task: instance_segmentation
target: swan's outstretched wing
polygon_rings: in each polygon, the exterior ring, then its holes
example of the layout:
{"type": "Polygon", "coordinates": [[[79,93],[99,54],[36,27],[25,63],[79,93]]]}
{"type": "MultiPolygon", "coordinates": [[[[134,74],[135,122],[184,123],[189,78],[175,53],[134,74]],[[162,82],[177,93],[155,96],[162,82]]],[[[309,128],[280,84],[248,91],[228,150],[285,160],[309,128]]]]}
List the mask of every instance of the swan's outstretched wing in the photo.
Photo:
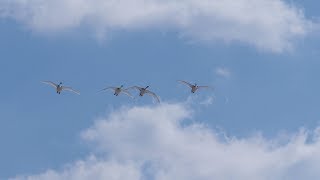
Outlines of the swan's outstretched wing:
{"type": "Polygon", "coordinates": [[[107,87],[99,91],[98,92],[98,93],[109,89],[116,90],[118,88],[116,87],[107,87]]]}
{"type": "Polygon", "coordinates": [[[129,91],[126,90],[128,89],[125,89],[121,90],[121,93],[125,94],[130,97],[133,98],[133,97],[129,91]]]}
{"type": "Polygon", "coordinates": [[[76,93],[76,94],[80,95],[80,92],[75,90],[70,87],[68,87],[62,86],[62,89],[65,90],[76,93]]]}
{"type": "Polygon", "coordinates": [[[127,88],[124,90],[135,89],[140,91],[144,88],[136,86],[132,86],[132,87],[127,88]]]}
{"type": "Polygon", "coordinates": [[[55,88],[57,88],[58,85],[50,81],[40,81],[43,83],[50,85],[55,88]]]}
{"type": "Polygon", "coordinates": [[[148,90],[146,90],[146,92],[147,94],[152,96],[153,98],[157,100],[158,103],[160,103],[160,100],[158,96],[154,93],[148,90]]]}
{"type": "Polygon", "coordinates": [[[179,80],[177,81],[183,84],[188,85],[191,89],[193,86],[193,85],[187,82],[182,80],[179,80]]]}
{"type": "Polygon", "coordinates": [[[199,90],[200,89],[208,89],[213,90],[215,88],[208,86],[197,86],[199,90]]]}

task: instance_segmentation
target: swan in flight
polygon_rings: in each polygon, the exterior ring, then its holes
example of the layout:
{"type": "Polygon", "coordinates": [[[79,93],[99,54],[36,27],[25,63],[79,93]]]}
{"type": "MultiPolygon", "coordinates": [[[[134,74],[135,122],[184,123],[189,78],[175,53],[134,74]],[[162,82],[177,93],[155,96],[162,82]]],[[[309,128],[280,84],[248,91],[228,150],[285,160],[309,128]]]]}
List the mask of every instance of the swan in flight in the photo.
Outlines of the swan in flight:
{"type": "Polygon", "coordinates": [[[99,91],[99,92],[104,91],[110,89],[112,89],[114,91],[114,95],[117,96],[121,93],[122,93],[132,98],[133,98],[133,97],[127,89],[123,89],[123,85],[119,86],[121,87],[107,87],[99,91]]]}
{"type": "Polygon", "coordinates": [[[145,94],[147,94],[151,96],[155,99],[156,99],[158,103],[160,103],[160,99],[159,98],[155,93],[148,90],[146,89],[150,87],[148,86],[144,87],[146,88],[135,86],[134,86],[127,89],[132,89],[132,88],[136,89],[140,91],[139,95],[142,96],[145,94]]]}
{"type": "Polygon", "coordinates": [[[188,86],[191,88],[191,92],[194,93],[199,89],[206,88],[207,88],[214,89],[208,86],[199,86],[195,83],[194,85],[185,81],[181,80],[179,80],[177,81],[188,86]]]}
{"type": "Polygon", "coordinates": [[[79,95],[80,95],[80,92],[79,92],[75,90],[70,87],[62,86],[62,82],[61,82],[58,84],[54,83],[50,81],[40,81],[43,83],[50,85],[55,88],[57,93],[60,94],[62,90],[65,90],[70,91],[79,95]]]}

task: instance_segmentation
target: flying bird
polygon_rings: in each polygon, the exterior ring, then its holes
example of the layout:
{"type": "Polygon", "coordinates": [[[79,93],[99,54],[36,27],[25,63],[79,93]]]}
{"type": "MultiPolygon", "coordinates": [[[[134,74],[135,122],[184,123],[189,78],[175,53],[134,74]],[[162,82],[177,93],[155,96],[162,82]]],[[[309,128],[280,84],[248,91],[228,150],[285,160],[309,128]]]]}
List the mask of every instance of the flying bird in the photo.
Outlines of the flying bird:
{"type": "Polygon", "coordinates": [[[62,86],[62,82],[61,82],[58,84],[54,83],[50,81],[40,81],[43,83],[50,85],[56,89],[56,93],[60,94],[62,90],[65,90],[70,91],[79,95],[80,95],[80,92],[79,92],[75,90],[70,87],[62,86]]]}
{"type": "Polygon", "coordinates": [[[207,88],[210,89],[214,89],[208,86],[199,86],[195,83],[194,85],[185,81],[181,80],[179,80],[177,81],[188,86],[191,88],[191,92],[194,93],[199,89],[207,88]]]}
{"type": "Polygon", "coordinates": [[[132,98],[133,98],[133,97],[127,89],[123,89],[123,85],[119,86],[121,87],[107,87],[99,91],[99,92],[104,91],[110,89],[114,91],[114,95],[117,96],[121,93],[122,93],[132,98]]]}
{"type": "Polygon", "coordinates": [[[160,99],[159,98],[154,92],[147,90],[149,87],[149,86],[144,87],[146,88],[135,86],[129,88],[127,89],[132,89],[132,88],[140,91],[139,94],[139,96],[144,96],[142,95],[147,94],[151,96],[159,103],[160,103],[160,99]]]}

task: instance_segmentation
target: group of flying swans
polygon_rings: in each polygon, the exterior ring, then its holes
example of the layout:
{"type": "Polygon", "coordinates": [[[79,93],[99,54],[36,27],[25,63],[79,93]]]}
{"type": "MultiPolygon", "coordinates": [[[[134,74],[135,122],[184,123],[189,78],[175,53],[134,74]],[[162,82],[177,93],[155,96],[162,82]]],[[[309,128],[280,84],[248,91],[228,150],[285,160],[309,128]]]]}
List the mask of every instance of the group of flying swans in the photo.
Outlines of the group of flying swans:
{"type": "Polygon", "coordinates": [[[70,87],[62,86],[62,82],[61,82],[58,84],[54,83],[50,81],[40,81],[43,83],[50,85],[56,89],[56,93],[60,94],[62,90],[65,90],[70,91],[79,95],[80,95],[80,92],[75,90],[70,87]]]}
{"type": "Polygon", "coordinates": [[[133,98],[133,97],[129,91],[130,89],[134,89],[139,90],[139,96],[141,96],[141,97],[145,94],[147,94],[151,96],[159,103],[160,103],[160,99],[159,98],[155,93],[148,90],[146,89],[150,87],[148,86],[145,87],[145,88],[137,86],[133,86],[125,89],[123,89],[123,85],[119,86],[121,87],[108,87],[101,90],[99,92],[110,89],[114,91],[114,95],[117,96],[121,93],[122,93],[132,98],[133,98]]]}
{"type": "MultiPolygon", "coordinates": [[[[133,97],[129,91],[131,89],[135,89],[139,91],[139,96],[144,96],[144,94],[147,94],[151,96],[159,103],[160,103],[160,100],[158,96],[153,92],[149,90],[148,91],[149,86],[144,87],[134,86],[124,89],[123,87],[125,86],[121,85],[120,87],[107,87],[99,91],[99,92],[108,90],[112,90],[114,91],[114,95],[117,96],[122,93],[132,98],[134,98],[133,97]]],[[[58,84],[56,84],[50,81],[40,81],[43,83],[48,84],[54,87],[55,88],[57,93],[60,94],[62,90],[65,90],[73,92],[79,95],[80,95],[80,92],[75,90],[70,87],[62,86],[62,82],[61,82],[58,84]]],[[[178,80],[178,82],[188,86],[191,88],[191,92],[194,93],[199,89],[203,89],[205,88],[214,89],[208,86],[199,86],[195,83],[196,84],[192,84],[188,82],[182,80],[178,80]]]]}

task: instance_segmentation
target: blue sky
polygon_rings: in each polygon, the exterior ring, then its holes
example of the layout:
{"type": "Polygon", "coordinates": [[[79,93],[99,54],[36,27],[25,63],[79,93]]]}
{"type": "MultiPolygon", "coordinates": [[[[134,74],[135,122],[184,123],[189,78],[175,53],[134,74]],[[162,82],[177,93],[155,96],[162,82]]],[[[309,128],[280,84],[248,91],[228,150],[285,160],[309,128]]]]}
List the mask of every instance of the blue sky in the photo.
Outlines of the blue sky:
{"type": "MultiPolygon", "coordinates": [[[[135,6],[119,4],[99,7],[103,1],[41,1],[28,1],[24,3],[15,0],[0,2],[0,78],[2,85],[0,108],[0,142],[2,143],[0,152],[0,180],[11,177],[50,179],[50,175],[43,177],[43,173],[53,170],[58,174],[77,172],[64,167],[68,164],[76,169],[75,161],[82,160],[87,163],[88,156],[92,155],[99,160],[101,151],[105,159],[122,158],[124,154],[115,153],[122,144],[115,139],[102,139],[107,135],[114,136],[119,135],[141,135],[133,131],[127,134],[108,133],[100,131],[110,130],[109,125],[100,127],[98,121],[119,123],[115,117],[123,115],[129,126],[138,127],[129,120],[135,116],[153,119],[147,112],[151,111],[161,114],[155,120],[164,112],[163,117],[171,123],[170,119],[184,119],[178,127],[186,122],[186,126],[201,125],[205,126],[205,131],[224,132],[230,137],[235,137],[251,145],[251,138],[260,133],[267,139],[262,142],[277,141],[279,134],[286,133],[290,141],[303,128],[311,132],[317,129],[319,124],[320,86],[318,82],[320,62],[319,57],[318,1],[288,1],[274,0],[274,4],[269,4],[267,0],[258,0],[248,6],[246,0],[240,0],[236,6],[243,7],[243,11],[236,11],[228,0],[216,7],[213,1],[204,6],[196,1],[185,1],[173,5],[149,0],[150,6],[137,1],[135,6]],[[135,85],[144,86],[149,85],[151,90],[160,96],[164,105],[155,105],[150,97],[137,98],[133,100],[124,96],[115,97],[109,92],[99,94],[95,93],[105,86],[135,85]],[[51,87],[41,83],[42,80],[61,81],[82,92],[80,96],[67,92],[57,95],[51,87]],[[190,90],[175,81],[179,79],[215,87],[214,91],[203,91],[190,95],[190,90]],[[93,138],[85,132],[96,131],[97,137],[93,138]],[[173,9],[183,7],[187,9],[181,13],[173,9]],[[104,147],[104,143],[114,143],[114,147],[104,147]],[[223,70],[227,75],[217,73],[218,68],[223,70]],[[247,14],[246,9],[259,9],[247,14]],[[118,13],[122,11],[127,12],[128,16],[118,13]],[[83,4],[90,5],[88,9],[83,8],[83,4]],[[266,16],[264,12],[275,12],[266,16]],[[145,8],[147,13],[139,13],[145,8]],[[213,101],[204,105],[208,99],[213,101]],[[134,108],[143,109],[136,112],[134,108]],[[38,12],[42,7],[46,10],[38,12]],[[177,118],[174,114],[177,109],[177,118]]],[[[160,179],[156,170],[149,172],[142,170],[146,179],[160,179]]],[[[300,170],[310,178],[320,176],[313,172],[307,172],[300,170]]],[[[209,143],[200,146],[214,151],[215,147],[209,143]]],[[[217,141],[222,144],[228,144],[231,150],[237,151],[230,142],[217,141]]],[[[129,147],[139,146],[143,137],[129,147]]],[[[144,125],[136,129],[148,132],[144,125]]],[[[190,137],[190,142],[182,146],[188,146],[194,143],[190,137]]],[[[193,133],[182,131],[186,137],[193,133]]],[[[176,174],[165,179],[181,177],[176,174]]],[[[289,165],[287,171],[297,168],[289,165]]],[[[56,179],[68,179],[65,175],[56,179]]],[[[179,160],[174,160],[180,168],[179,160]]],[[[318,165],[310,163],[312,168],[318,165]]],[[[313,144],[318,147],[318,140],[313,144]]],[[[195,131],[202,133],[201,128],[195,131]]],[[[318,159],[319,155],[310,158],[318,159]]],[[[141,146],[141,151],[147,150],[141,146]]],[[[136,158],[128,157],[130,161],[136,158]]],[[[194,179],[201,177],[195,175],[194,179]]]]}

